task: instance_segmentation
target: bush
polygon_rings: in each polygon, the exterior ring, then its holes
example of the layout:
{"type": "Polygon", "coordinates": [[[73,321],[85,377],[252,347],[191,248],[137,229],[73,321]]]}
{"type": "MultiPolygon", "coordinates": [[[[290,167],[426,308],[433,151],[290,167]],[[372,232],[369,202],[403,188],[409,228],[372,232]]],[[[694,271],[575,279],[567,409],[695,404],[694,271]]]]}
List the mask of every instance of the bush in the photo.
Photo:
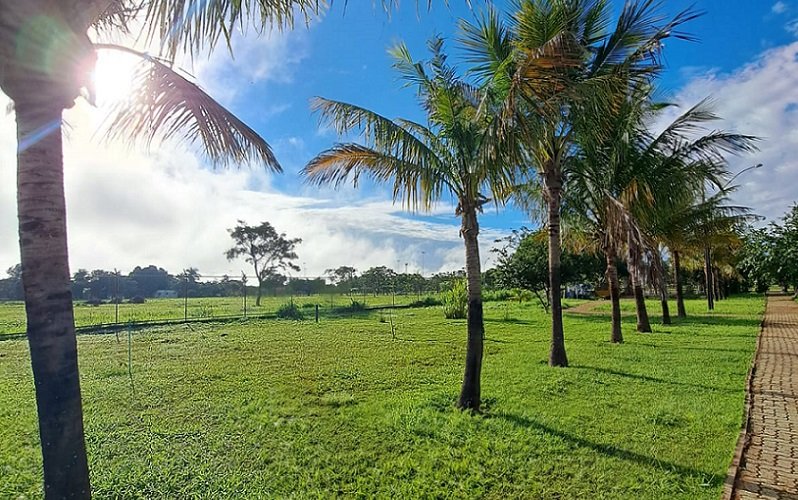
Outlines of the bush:
{"type": "Polygon", "coordinates": [[[135,296],[131,298],[130,298],[128,302],[132,304],[141,304],[145,303],[145,298],[141,296],[135,296]]]}
{"type": "Polygon", "coordinates": [[[440,300],[432,296],[428,296],[424,298],[410,303],[408,307],[427,307],[438,306],[442,304],[440,300]]]}
{"type": "Polygon", "coordinates": [[[347,309],[352,312],[359,312],[364,311],[368,308],[365,302],[361,302],[351,298],[352,302],[347,309]]]}
{"type": "Polygon", "coordinates": [[[276,314],[277,318],[295,320],[299,321],[304,319],[304,316],[300,308],[292,301],[282,305],[277,309],[276,314]]]}
{"type": "Polygon", "coordinates": [[[443,293],[443,308],[444,314],[447,319],[464,319],[467,315],[467,301],[468,301],[466,284],[464,280],[458,280],[453,283],[451,290],[443,293]]]}
{"type": "Polygon", "coordinates": [[[482,298],[483,302],[500,301],[505,301],[509,299],[513,294],[508,290],[501,289],[502,290],[483,291],[482,298]]]}

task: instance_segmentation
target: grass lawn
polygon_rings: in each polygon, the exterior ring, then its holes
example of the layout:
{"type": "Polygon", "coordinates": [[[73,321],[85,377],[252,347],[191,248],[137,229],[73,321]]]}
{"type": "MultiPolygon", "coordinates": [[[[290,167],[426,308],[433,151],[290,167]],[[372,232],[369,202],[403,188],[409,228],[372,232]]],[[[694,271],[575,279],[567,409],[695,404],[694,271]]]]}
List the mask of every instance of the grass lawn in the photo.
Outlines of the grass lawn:
{"type": "MultiPolygon", "coordinates": [[[[565,316],[566,342],[571,368],[554,370],[546,365],[549,342],[548,319],[534,303],[486,303],[486,346],[483,376],[484,414],[473,416],[453,409],[463,370],[465,322],[444,320],[439,307],[396,311],[396,339],[380,313],[314,323],[271,320],[137,330],[132,337],[133,385],[128,377],[128,342],[113,335],[79,337],[87,441],[94,493],[97,498],[237,498],[351,496],[533,498],[718,498],[741,424],[745,382],[763,309],[763,298],[750,296],[720,301],[714,314],[705,314],[703,301],[688,301],[689,318],[668,327],[654,325],[654,334],[634,334],[634,314],[624,313],[625,345],[610,345],[608,313],[565,316]]],[[[41,467],[33,389],[25,340],[0,341],[0,498],[40,498],[41,467]]],[[[653,323],[657,321],[655,302],[649,303],[653,323]]]]}
{"type": "MultiPolygon", "coordinates": [[[[143,304],[120,303],[118,307],[118,323],[146,321],[181,320],[187,317],[190,320],[226,317],[243,317],[243,297],[213,297],[211,298],[189,298],[187,305],[182,298],[168,299],[149,299],[143,304]]],[[[438,297],[438,294],[419,295],[415,294],[381,295],[357,295],[328,294],[307,296],[263,296],[260,307],[255,306],[255,297],[247,297],[247,316],[272,314],[281,306],[292,300],[301,307],[305,306],[307,316],[312,316],[314,312],[311,306],[319,305],[321,314],[328,314],[331,310],[351,305],[353,299],[369,307],[407,304],[428,296],[438,297]]],[[[106,303],[96,306],[89,305],[82,301],[77,301],[74,310],[76,326],[80,327],[105,324],[114,324],[117,320],[116,304],[106,303]]],[[[24,333],[26,326],[24,303],[20,301],[0,302],[0,335],[7,334],[24,333]]]]}

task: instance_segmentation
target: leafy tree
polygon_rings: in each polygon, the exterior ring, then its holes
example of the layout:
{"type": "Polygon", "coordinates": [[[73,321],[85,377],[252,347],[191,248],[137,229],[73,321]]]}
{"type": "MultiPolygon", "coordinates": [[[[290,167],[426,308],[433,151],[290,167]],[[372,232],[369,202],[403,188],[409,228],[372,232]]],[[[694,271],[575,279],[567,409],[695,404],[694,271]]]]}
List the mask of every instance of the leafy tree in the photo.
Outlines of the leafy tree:
{"type": "Polygon", "coordinates": [[[794,204],[782,218],[782,224],[775,223],[771,224],[773,263],[773,271],[776,282],[781,285],[785,292],[792,286],[795,294],[798,295],[798,204],[794,204]]]}
{"type": "MultiPolygon", "coordinates": [[[[531,291],[548,313],[551,303],[549,294],[548,265],[548,244],[545,230],[530,231],[522,229],[503,239],[505,245],[494,250],[497,255],[497,282],[505,289],[522,289],[531,291]]],[[[593,253],[583,251],[575,254],[566,247],[562,254],[562,283],[596,283],[602,274],[601,262],[593,253]]]]}
{"type": "Polygon", "coordinates": [[[331,283],[337,287],[346,287],[347,290],[351,289],[353,282],[357,275],[357,269],[349,266],[340,266],[337,268],[324,270],[324,273],[329,279],[331,283]]]}
{"type": "Polygon", "coordinates": [[[661,69],[659,57],[665,38],[687,38],[679,30],[679,26],[695,17],[692,11],[684,11],[668,21],[657,12],[659,4],[650,0],[630,1],[623,6],[613,29],[611,3],[601,0],[520,0],[508,24],[503,23],[492,9],[475,23],[463,23],[463,42],[476,72],[485,81],[505,91],[505,135],[516,141],[515,154],[528,168],[533,190],[545,200],[549,250],[548,267],[551,299],[552,331],[549,364],[553,366],[568,366],[562,322],[561,287],[561,203],[567,180],[572,177],[573,157],[580,152],[576,140],[582,132],[603,129],[603,120],[610,115],[618,96],[628,95],[630,88],[651,81],[661,69]]]}
{"type": "Polygon", "coordinates": [[[256,306],[260,306],[263,285],[266,281],[279,275],[279,271],[300,271],[299,267],[291,262],[298,258],[294,248],[302,241],[300,238],[288,239],[285,233],[279,233],[266,221],[257,226],[248,226],[245,221],[239,220],[237,226],[228,230],[234,242],[234,246],[225,252],[227,259],[232,260],[244,255],[245,261],[253,265],[256,278],[258,282],[256,306]]]}
{"type": "Polygon", "coordinates": [[[23,294],[22,271],[21,264],[17,264],[7,269],[8,278],[0,281],[0,296],[7,299],[14,300],[22,300],[24,296],[23,294]]]}
{"type": "Polygon", "coordinates": [[[151,264],[143,268],[137,265],[127,276],[136,283],[136,294],[145,297],[154,297],[158,290],[167,290],[172,288],[174,283],[174,278],[164,269],[151,264]]]}
{"type": "Polygon", "coordinates": [[[396,271],[385,266],[377,266],[368,269],[361,274],[358,281],[363,292],[370,292],[375,295],[380,294],[387,294],[394,291],[396,276],[396,271]]]}
{"type": "Polygon", "coordinates": [[[339,144],[313,158],[303,170],[309,181],[318,184],[338,184],[351,177],[356,181],[363,174],[392,185],[395,199],[400,199],[411,209],[428,209],[448,193],[458,201],[455,213],[461,220],[461,234],[464,240],[468,298],[468,337],[465,373],[458,406],[463,409],[479,409],[481,400],[481,370],[483,355],[484,329],[478,237],[479,232],[478,215],[491,196],[498,201],[503,199],[513,184],[514,166],[499,156],[504,138],[498,134],[500,108],[492,90],[476,88],[464,81],[448,63],[441,38],[434,38],[428,43],[433,57],[428,61],[416,62],[403,44],[390,51],[395,61],[394,66],[408,85],[416,87],[419,100],[427,115],[427,125],[403,119],[392,120],[359,106],[318,98],[313,107],[341,134],[360,131],[366,144],[353,143],[339,144]]]}
{"type": "Polygon", "coordinates": [[[27,0],[0,2],[0,88],[12,100],[17,124],[17,193],[21,259],[29,341],[43,455],[44,489],[45,497],[89,498],[90,488],[83,425],[67,245],[62,152],[62,114],[85,91],[92,98],[91,74],[98,49],[121,48],[95,43],[95,38],[107,38],[127,34],[133,25],[141,28],[141,40],[159,39],[164,60],[138,52],[144,62],[138,83],[144,85],[135,95],[138,100],[121,107],[110,134],[127,138],[181,137],[200,143],[211,159],[221,162],[255,160],[279,171],[279,166],[265,141],[170,66],[175,55],[182,50],[194,53],[213,46],[223,38],[227,41],[235,30],[251,23],[258,30],[272,24],[290,24],[295,14],[309,13],[317,7],[316,0],[278,0],[266,2],[208,2],[204,0],[73,0],[67,1],[27,0]]]}

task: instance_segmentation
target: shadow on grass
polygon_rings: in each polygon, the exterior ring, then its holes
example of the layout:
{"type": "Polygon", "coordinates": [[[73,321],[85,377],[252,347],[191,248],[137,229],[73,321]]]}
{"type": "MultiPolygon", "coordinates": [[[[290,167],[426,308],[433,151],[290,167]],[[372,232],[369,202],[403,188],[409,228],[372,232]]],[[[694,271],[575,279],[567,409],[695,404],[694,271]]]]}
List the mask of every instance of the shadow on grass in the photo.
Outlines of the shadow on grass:
{"type": "MultiPolygon", "coordinates": [[[[669,325],[661,325],[661,316],[651,315],[649,316],[652,326],[657,325],[661,327],[671,328],[681,326],[698,325],[740,327],[754,327],[758,328],[760,325],[760,319],[756,318],[748,318],[736,316],[689,316],[685,318],[672,317],[672,323],[669,325]]],[[[565,316],[587,322],[611,324],[611,313],[589,313],[569,312],[565,316]]],[[[622,319],[623,323],[635,321],[635,316],[632,311],[631,313],[622,313],[622,319]]]]}
{"type": "Polygon", "coordinates": [[[613,458],[630,461],[653,468],[669,470],[683,476],[690,476],[700,478],[703,482],[712,486],[718,486],[722,484],[724,477],[701,470],[662,460],[635,452],[623,449],[613,445],[597,443],[573,434],[557,429],[525,416],[503,413],[490,415],[494,418],[498,418],[520,427],[537,430],[557,437],[571,444],[594,451],[613,458]]]}
{"type": "MultiPolygon", "coordinates": [[[[690,387],[714,391],[734,393],[738,392],[738,389],[734,389],[722,387],[718,387],[701,384],[682,382],[678,382],[646,375],[633,374],[611,369],[584,365],[572,365],[572,368],[579,369],[588,370],[596,372],[628,378],[650,382],[690,387]]],[[[739,391],[744,390],[740,387],[739,391]]]]}

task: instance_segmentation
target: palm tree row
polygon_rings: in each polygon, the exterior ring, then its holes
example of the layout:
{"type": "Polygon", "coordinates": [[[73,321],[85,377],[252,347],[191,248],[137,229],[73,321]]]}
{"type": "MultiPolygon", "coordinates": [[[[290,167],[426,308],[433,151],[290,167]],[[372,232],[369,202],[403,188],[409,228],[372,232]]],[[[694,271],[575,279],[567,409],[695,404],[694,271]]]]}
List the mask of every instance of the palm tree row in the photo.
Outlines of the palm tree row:
{"type": "MultiPolygon", "coordinates": [[[[636,299],[639,331],[651,331],[643,293],[643,282],[653,278],[663,307],[663,319],[669,321],[667,282],[663,254],[667,250],[678,263],[679,253],[691,250],[698,212],[705,215],[700,229],[706,233],[745,215],[745,210],[722,205],[728,173],[727,155],[753,151],[756,139],[752,136],[704,129],[705,124],[717,119],[706,101],[688,110],[658,133],[652,125],[671,107],[653,98],[665,38],[692,39],[679,28],[698,15],[689,9],[669,19],[660,14],[654,1],[627,2],[613,24],[609,2],[602,0],[523,0],[505,21],[497,10],[489,8],[473,22],[462,21],[459,41],[470,69],[461,76],[447,62],[441,39],[431,41],[431,59],[416,62],[402,44],[392,51],[396,68],[405,81],[416,87],[427,124],[388,118],[354,104],[318,98],[313,108],[341,134],[359,133],[363,141],[335,145],[309,162],[303,171],[309,182],[320,185],[360,179],[361,174],[392,185],[394,198],[413,210],[424,210],[448,194],[455,198],[464,241],[469,305],[465,376],[458,404],[461,409],[479,410],[483,331],[476,219],[484,203],[504,204],[510,202],[532,209],[529,214],[543,213],[548,233],[551,324],[550,366],[568,366],[562,320],[560,265],[563,224],[571,237],[586,242],[605,257],[613,312],[611,341],[622,342],[617,262],[626,259],[636,299]],[[707,189],[716,190],[715,203],[695,202],[707,189]]],[[[684,313],[678,271],[679,315],[684,313]]]]}
{"type": "MultiPolygon", "coordinates": [[[[654,0],[628,2],[614,22],[608,0],[521,0],[506,20],[491,8],[474,22],[462,22],[460,44],[466,50],[470,71],[462,76],[448,63],[440,38],[432,41],[429,61],[416,62],[403,45],[392,51],[401,77],[416,87],[427,123],[388,118],[352,104],[317,98],[313,107],[341,133],[360,131],[364,143],[338,144],[311,161],[304,171],[311,183],[336,183],[365,174],[393,185],[393,195],[411,209],[426,209],[447,195],[453,196],[464,242],[468,289],[468,328],[465,372],[458,407],[479,410],[484,329],[481,295],[478,216],[486,203],[502,204],[537,194],[547,217],[552,325],[550,365],[568,366],[562,320],[560,271],[561,219],[585,230],[605,255],[611,281],[616,259],[625,254],[638,284],[649,264],[662,276],[659,245],[668,246],[678,268],[679,253],[693,250],[697,228],[704,241],[719,228],[732,228],[740,211],[726,205],[724,154],[751,150],[753,138],[720,133],[689,139],[704,118],[697,112],[658,135],[650,134],[647,121],[660,109],[650,98],[665,38],[691,39],[679,28],[697,15],[689,9],[669,19],[660,14],[654,0]],[[706,186],[718,188],[718,195],[704,196],[706,186]]],[[[41,436],[46,498],[88,498],[91,494],[84,440],[76,342],[69,280],[62,151],[62,114],[83,94],[92,99],[91,73],[98,50],[126,50],[142,57],[138,91],[117,112],[109,135],[131,139],[181,138],[198,143],[212,160],[222,163],[258,162],[277,172],[281,168],[264,139],[171,67],[178,52],[195,53],[226,42],[235,29],[249,23],[257,30],[290,25],[295,17],[313,16],[321,3],[316,0],[281,0],[246,2],[226,0],[30,0],[0,4],[0,89],[12,99],[18,127],[18,218],[28,332],[41,436]],[[140,39],[161,43],[158,57],[103,42],[130,31],[136,25],[140,39]]]]}

